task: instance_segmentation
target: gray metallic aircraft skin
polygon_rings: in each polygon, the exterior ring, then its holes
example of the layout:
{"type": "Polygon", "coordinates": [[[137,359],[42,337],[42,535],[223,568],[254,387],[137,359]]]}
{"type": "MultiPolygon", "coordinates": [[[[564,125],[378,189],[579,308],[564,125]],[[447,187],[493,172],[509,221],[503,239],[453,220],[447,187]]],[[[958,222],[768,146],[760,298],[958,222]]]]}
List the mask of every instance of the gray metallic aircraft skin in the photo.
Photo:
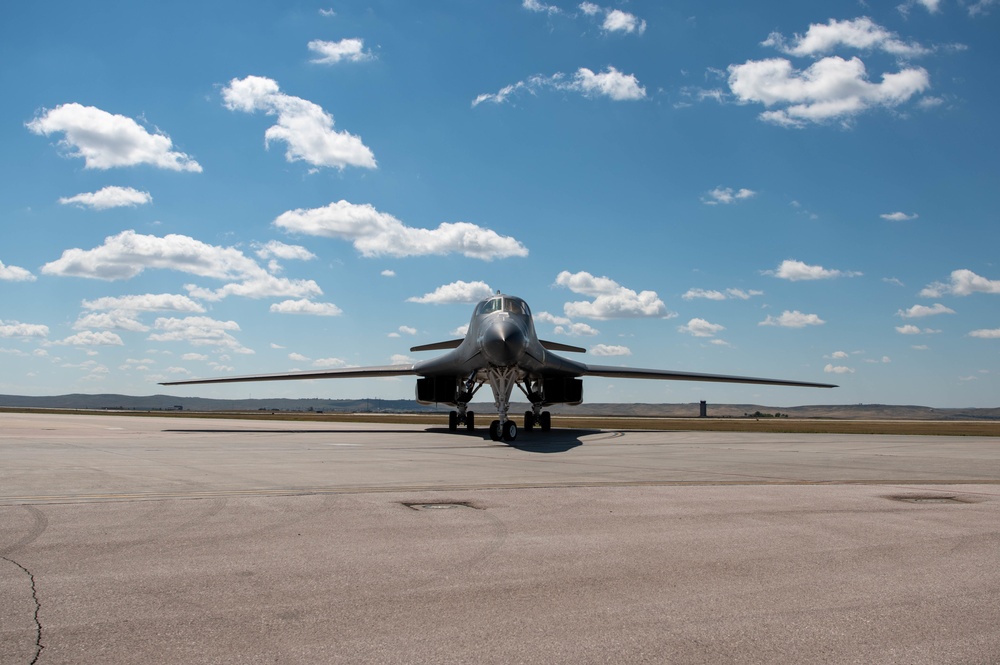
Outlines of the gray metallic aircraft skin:
{"type": "Polygon", "coordinates": [[[554,351],[585,353],[584,348],[538,339],[528,305],[521,299],[499,293],[477,304],[465,338],[412,347],[411,352],[444,350],[448,352],[434,358],[410,364],[224,377],[165,382],[160,385],[173,385],[323,378],[362,378],[418,375],[416,398],[422,403],[444,403],[458,408],[449,414],[449,427],[456,430],[459,425],[474,429],[474,413],[466,407],[482,385],[490,385],[499,418],[490,424],[492,439],[513,441],[517,434],[516,424],[507,417],[513,388],[518,387],[532,405],[532,411],[525,413],[525,428],[529,430],[538,424],[543,431],[550,428],[550,415],[543,407],[556,403],[579,404],[582,400],[582,376],[619,378],[698,381],[829,388],[837,387],[831,384],[762,378],[586,364],[557,355],[554,351]]]}

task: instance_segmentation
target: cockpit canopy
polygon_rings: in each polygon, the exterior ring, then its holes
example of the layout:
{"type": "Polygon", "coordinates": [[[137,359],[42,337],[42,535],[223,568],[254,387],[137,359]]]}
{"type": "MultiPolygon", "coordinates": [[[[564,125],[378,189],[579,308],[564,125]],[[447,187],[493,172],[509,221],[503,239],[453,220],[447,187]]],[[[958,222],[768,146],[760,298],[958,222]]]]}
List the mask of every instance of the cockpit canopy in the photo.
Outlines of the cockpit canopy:
{"type": "Polygon", "coordinates": [[[476,316],[499,311],[504,311],[509,313],[530,316],[530,311],[526,303],[519,298],[501,295],[497,295],[480,303],[476,311],[476,316]]]}

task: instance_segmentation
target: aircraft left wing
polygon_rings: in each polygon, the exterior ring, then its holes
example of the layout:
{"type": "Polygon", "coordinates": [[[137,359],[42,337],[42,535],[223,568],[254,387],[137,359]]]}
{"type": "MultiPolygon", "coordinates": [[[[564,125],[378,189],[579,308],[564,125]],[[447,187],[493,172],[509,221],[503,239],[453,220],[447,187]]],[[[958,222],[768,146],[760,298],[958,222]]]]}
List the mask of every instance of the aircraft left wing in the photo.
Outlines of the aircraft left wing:
{"type": "Polygon", "coordinates": [[[777,379],[696,373],[667,370],[591,365],[585,365],[581,364],[584,370],[581,375],[615,378],[644,379],[673,380],[734,383],[773,385],[800,387],[834,388],[839,386],[832,384],[794,381],[777,379]]]}
{"type": "Polygon", "coordinates": [[[416,364],[341,368],[322,370],[236,376],[161,382],[160,385],[180,385],[218,383],[263,381],[295,379],[352,378],[371,378],[412,375],[417,373],[416,364]]]}

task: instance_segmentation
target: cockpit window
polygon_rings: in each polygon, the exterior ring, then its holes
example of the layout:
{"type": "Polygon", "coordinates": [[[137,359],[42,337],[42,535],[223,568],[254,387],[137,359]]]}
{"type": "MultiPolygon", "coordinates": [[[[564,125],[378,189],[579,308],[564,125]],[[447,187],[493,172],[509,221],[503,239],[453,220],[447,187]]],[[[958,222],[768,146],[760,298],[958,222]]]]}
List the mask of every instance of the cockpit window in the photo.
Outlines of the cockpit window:
{"type": "Polygon", "coordinates": [[[521,300],[517,298],[506,298],[497,296],[481,303],[476,313],[480,315],[499,311],[530,316],[530,312],[526,304],[521,300]]]}

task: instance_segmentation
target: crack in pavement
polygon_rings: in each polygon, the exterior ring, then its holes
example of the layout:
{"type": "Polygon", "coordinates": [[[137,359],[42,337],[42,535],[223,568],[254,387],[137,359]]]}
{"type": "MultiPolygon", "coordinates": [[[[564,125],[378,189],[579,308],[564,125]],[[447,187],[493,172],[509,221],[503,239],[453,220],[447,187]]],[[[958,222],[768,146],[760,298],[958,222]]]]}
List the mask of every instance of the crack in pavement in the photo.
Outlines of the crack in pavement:
{"type": "Polygon", "coordinates": [[[7,561],[17,567],[27,575],[30,582],[31,594],[34,605],[33,619],[35,626],[35,652],[28,665],[35,665],[39,659],[44,646],[42,643],[42,626],[40,622],[40,603],[38,598],[35,578],[32,572],[18,562],[6,556],[0,556],[0,559],[7,561]]]}

